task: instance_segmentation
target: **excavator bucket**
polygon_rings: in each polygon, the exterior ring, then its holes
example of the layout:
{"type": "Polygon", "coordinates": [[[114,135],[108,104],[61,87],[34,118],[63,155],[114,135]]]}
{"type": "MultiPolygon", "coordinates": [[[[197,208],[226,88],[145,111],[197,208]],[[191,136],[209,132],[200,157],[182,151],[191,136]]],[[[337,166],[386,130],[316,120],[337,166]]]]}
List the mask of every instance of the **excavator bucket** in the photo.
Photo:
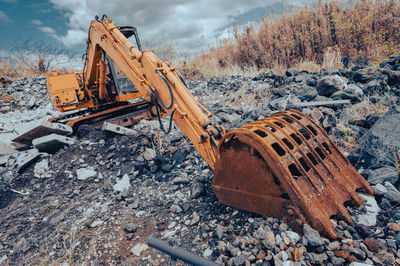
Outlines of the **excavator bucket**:
{"type": "Polygon", "coordinates": [[[332,238],[338,237],[336,231],[329,219],[336,214],[351,224],[352,220],[344,204],[348,202],[360,205],[364,202],[355,191],[360,189],[367,193],[372,195],[373,191],[367,182],[352,166],[331,140],[323,129],[307,116],[295,110],[289,110],[277,113],[229,132],[222,139],[219,146],[213,181],[213,190],[220,201],[224,204],[259,214],[280,218],[298,232],[302,232],[303,224],[308,224],[332,238]]]}

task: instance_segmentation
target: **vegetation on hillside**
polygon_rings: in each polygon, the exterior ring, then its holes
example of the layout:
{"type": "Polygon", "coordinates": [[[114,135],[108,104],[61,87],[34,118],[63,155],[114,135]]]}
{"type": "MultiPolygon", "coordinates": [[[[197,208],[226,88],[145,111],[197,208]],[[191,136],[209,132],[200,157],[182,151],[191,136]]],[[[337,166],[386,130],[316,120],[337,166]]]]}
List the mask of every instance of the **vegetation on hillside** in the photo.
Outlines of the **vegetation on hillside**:
{"type": "Polygon", "coordinates": [[[340,57],[345,56],[352,62],[367,61],[372,64],[381,61],[391,55],[399,53],[400,43],[400,4],[398,0],[354,0],[346,4],[339,0],[319,1],[313,6],[296,9],[285,13],[281,16],[266,16],[260,26],[250,25],[241,32],[234,30],[232,38],[225,40],[217,47],[212,47],[205,53],[182,63],[182,68],[186,75],[190,76],[195,74],[209,76],[251,72],[268,69],[280,72],[288,67],[296,67],[307,70],[316,71],[333,68],[340,67],[340,57]]]}

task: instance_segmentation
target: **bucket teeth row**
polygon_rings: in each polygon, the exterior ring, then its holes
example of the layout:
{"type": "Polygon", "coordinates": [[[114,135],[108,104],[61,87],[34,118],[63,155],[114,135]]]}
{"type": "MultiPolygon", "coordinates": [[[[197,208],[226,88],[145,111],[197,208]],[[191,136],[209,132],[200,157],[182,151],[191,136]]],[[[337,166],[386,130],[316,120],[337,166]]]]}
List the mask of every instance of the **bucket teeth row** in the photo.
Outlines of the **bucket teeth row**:
{"type": "Polygon", "coordinates": [[[372,189],[366,181],[353,167],[346,158],[338,149],[323,129],[307,116],[295,110],[289,110],[274,114],[266,118],[251,123],[227,133],[220,143],[213,182],[213,190],[222,203],[253,212],[283,219],[296,230],[301,231],[303,223],[308,223],[316,229],[325,233],[332,238],[336,238],[336,232],[329,219],[336,214],[342,217],[346,222],[351,223],[352,219],[344,205],[347,201],[361,206],[362,201],[355,190],[362,189],[365,193],[373,194],[372,189]]]}

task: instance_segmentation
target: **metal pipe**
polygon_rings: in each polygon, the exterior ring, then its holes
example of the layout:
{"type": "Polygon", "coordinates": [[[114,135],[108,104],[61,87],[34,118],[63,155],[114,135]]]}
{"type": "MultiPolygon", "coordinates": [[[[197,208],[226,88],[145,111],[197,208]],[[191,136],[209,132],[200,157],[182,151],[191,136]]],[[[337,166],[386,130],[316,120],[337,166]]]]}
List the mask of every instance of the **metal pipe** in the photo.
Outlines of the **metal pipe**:
{"type": "Polygon", "coordinates": [[[173,246],[171,245],[166,241],[157,238],[153,236],[147,240],[148,245],[161,251],[169,255],[170,255],[172,260],[177,259],[178,259],[195,266],[219,266],[220,264],[215,263],[195,254],[188,251],[182,248],[173,246]]]}

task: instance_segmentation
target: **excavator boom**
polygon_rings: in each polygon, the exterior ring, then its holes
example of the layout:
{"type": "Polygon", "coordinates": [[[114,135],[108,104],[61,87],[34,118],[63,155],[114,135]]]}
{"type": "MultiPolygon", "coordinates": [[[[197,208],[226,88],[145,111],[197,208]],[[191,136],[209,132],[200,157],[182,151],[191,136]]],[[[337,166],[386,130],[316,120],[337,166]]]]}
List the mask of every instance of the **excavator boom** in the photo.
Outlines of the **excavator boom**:
{"type": "Polygon", "coordinates": [[[83,73],[50,76],[48,80],[48,90],[53,106],[62,111],[76,110],[85,108],[92,111],[81,118],[66,122],[74,126],[86,123],[100,123],[105,119],[123,120],[158,119],[163,130],[161,118],[168,115],[190,140],[199,153],[214,171],[213,190],[222,203],[246,210],[283,219],[297,231],[301,231],[302,225],[306,223],[335,239],[335,229],[330,221],[330,217],[337,214],[341,215],[347,222],[351,222],[351,218],[343,204],[349,200],[361,206],[362,202],[355,189],[362,189],[366,192],[372,194],[372,190],[368,184],[339,151],[324,131],[313,121],[302,113],[292,110],[281,112],[226,133],[224,127],[212,125],[210,120],[211,114],[191,95],[184,81],[173,66],[166,61],[162,61],[151,51],[142,51],[136,29],[132,27],[116,27],[111,20],[103,16],[101,20],[97,18],[90,23],[83,73]],[[132,35],[136,37],[136,47],[126,39],[132,35]]]}

